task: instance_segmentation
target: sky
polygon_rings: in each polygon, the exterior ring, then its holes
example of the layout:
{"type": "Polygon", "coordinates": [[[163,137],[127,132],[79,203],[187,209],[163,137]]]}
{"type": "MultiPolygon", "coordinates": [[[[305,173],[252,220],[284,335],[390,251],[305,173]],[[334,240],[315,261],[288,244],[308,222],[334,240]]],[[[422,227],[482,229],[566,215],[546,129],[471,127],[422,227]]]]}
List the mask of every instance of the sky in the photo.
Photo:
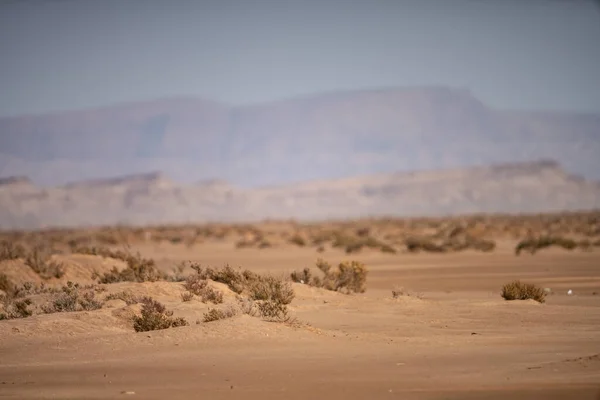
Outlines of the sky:
{"type": "Polygon", "coordinates": [[[542,109],[600,113],[600,8],[590,0],[301,0],[101,0],[0,0],[0,116],[43,113],[176,96],[196,96],[238,105],[277,100],[312,93],[364,88],[439,85],[466,88],[490,106],[508,109],[542,109]]]}

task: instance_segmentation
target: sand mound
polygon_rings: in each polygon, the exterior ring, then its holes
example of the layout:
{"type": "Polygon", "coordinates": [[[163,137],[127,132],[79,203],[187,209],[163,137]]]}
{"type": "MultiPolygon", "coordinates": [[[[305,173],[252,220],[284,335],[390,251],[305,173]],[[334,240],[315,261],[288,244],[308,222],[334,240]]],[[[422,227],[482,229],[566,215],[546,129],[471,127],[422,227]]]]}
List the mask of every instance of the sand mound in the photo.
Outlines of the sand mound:
{"type": "Polygon", "coordinates": [[[55,281],[64,283],[70,281],[76,282],[82,284],[89,284],[97,282],[93,279],[94,273],[103,274],[108,272],[115,267],[119,270],[126,268],[127,264],[121,260],[92,255],[78,254],[71,254],[67,255],[53,255],[52,259],[63,264],[65,271],[64,276],[55,281]]]}
{"type": "Polygon", "coordinates": [[[40,276],[28,266],[23,262],[25,261],[19,259],[17,260],[8,260],[0,262],[0,274],[6,275],[9,281],[15,286],[19,286],[27,282],[31,282],[35,284],[38,284],[42,282],[42,280],[40,276]]]}
{"type": "Polygon", "coordinates": [[[63,284],[70,281],[85,285],[97,282],[93,277],[95,272],[101,274],[108,272],[115,267],[120,270],[126,268],[126,264],[124,261],[92,255],[74,254],[67,255],[53,255],[49,260],[62,264],[64,272],[64,275],[60,278],[54,278],[46,280],[42,279],[37,273],[22,260],[9,260],[0,262],[0,274],[5,274],[13,285],[19,286],[27,282],[38,284],[44,282],[50,285],[56,285],[63,284]]]}
{"type": "Polygon", "coordinates": [[[66,312],[60,313],[35,315],[31,317],[4,321],[0,326],[0,337],[5,337],[17,335],[31,338],[32,337],[46,338],[55,337],[69,337],[85,335],[91,336],[103,333],[116,333],[130,331],[134,330],[130,327],[128,330],[124,325],[122,319],[111,314],[110,310],[98,310],[89,312],[84,311],[80,312],[66,312]]]}

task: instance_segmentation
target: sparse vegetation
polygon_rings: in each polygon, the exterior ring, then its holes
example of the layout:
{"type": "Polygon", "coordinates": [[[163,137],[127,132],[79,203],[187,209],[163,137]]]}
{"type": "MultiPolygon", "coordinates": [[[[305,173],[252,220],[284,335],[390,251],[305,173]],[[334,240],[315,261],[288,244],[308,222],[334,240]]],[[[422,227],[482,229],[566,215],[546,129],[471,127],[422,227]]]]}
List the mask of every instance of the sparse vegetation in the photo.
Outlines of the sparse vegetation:
{"type": "Polygon", "coordinates": [[[365,265],[357,261],[348,261],[338,264],[337,269],[333,269],[331,265],[320,258],[316,264],[317,268],[324,274],[323,278],[312,276],[310,269],[306,268],[301,272],[292,272],[291,279],[295,282],[308,284],[312,286],[324,288],[328,290],[337,291],[345,293],[363,293],[366,289],[366,281],[368,270],[365,265]]]}
{"type": "Polygon", "coordinates": [[[114,266],[112,270],[101,275],[95,273],[95,277],[101,284],[107,284],[126,281],[131,282],[153,282],[166,279],[166,275],[162,273],[156,268],[154,260],[142,257],[139,253],[135,254],[119,251],[114,252],[103,248],[81,248],[75,251],[81,254],[88,254],[117,259],[125,261],[128,266],[124,269],[120,270],[114,266]]]}
{"type": "Polygon", "coordinates": [[[103,302],[96,298],[94,288],[83,288],[77,283],[69,282],[61,288],[61,292],[57,293],[51,301],[51,302],[43,306],[42,309],[45,313],[70,312],[83,311],[92,311],[102,308],[103,302]]]}
{"type": "Polygon", "coordinates": [[[211,322],[224,319],[231,318],[237,315],[237,311],[232,307],[224,309],[214,308],[209,309],[209,311],[204,314],[203,318],[203,322],[211,322]]]}
{"type": "Polygon", "coordinates": [[[25,248],[20,244],[16,244],[10,241],[4,240],[0,242],[0,261],[19,259],[23,259],[27,256],[27,252],[25,248]]]}
{"type": "MultiPolygon", "coordinates": [[[[215,304],[223,303],[223,295],[221,291],[216,290],[209,285],[207,279],[200,274],[196,274],[188,277],[184,285],[185,289],[191,294],[194,295],[199,296],[204,303],[211,302],[215,304]]],[[[190,297],[187,301],[191,300],[190,297]]]]}
{"type": "Polygon", "coordinates": [[[542,236],[535,238],[530,238],[522,240],[515,246],[515,254],[519,256],[522,251],[527,251],[531,254],[535,254],[539,250],[551,247],[553,246],[562,248],[568,250],[572,250],[578,247],[583,248],[589,248],[590,244],[589,240],[585,240],[578,242],[572,239],[556,236],[542,236]]]}
{"type": "Polygon", "coordinates": [[[0,308],[0,320],[19,318],[25,318],[33,315],[33,311],[29,307],[32,303],[31,299],[18,299],[11,297],[5,297],[7,298],[0,299],[2,304],[2,308],[0,308]]]}
{"type": "Polygon", "coordinates": [[[518,280],[515,280],[503,286],[501,296],[506,300],[523,300],[532,299],[541,303],[544,303],[545,301],[546,294],[543,289],[538,287],[533,284],[527,283],[523,283],[518,280]]]}
{"type": "Polygon", "coordinates": [[[305,238],[303,238],[300,234],[296,233],[289,239],[289,243],[293,244],[299,247],[303,247],[307,245],[305,238]]]}
{"type": "Polygon", "coordinates": [[[43,279],[48,280],[46,279],[56,278],[58,279],[64,277],[65,271],[63,264],[50,259],[52,252],[52,250],[40,245],[33,248],[25,257],[25,264],[27,265],[43,279]]]}
{"type": "Polygon", "coordinates": [[[172,311],[167,310],[165,306],[157,301],[150,297],[145,297],[141,299],[142,306],[141,315],[133,318],[135,332],[142,332],[166,329],[176,327],[186,326],[190,324],[183,318],[174,318],[172,311]]]}
{"type": "Polygon", "coordinates": [[[131,305],[139,303],[139,298],[129,291],[120,291],[122,292],[113,293],[106,296],[105,299],[106,301],[111,300],[120,300],[124,301],[127,305],[131,305]]]}

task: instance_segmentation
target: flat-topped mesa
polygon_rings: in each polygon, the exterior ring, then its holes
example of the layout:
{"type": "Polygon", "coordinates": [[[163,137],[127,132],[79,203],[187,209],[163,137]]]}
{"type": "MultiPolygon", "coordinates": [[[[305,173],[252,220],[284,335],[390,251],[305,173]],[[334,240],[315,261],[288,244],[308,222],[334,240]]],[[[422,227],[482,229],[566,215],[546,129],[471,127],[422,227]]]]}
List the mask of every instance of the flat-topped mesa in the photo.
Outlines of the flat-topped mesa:
{"type": "Polygon", "coordinates": [[[84,188],[88,189],[97,188],[102,188],[133,185],[146,185],[156,187],[168,187],[172,185],[172,182],[161,172],[152,172],[148,173],[127,175],[116,177],[87,180],[73,182],[64,186],[64,187],[69,189],[78,188],[84,188]]]}

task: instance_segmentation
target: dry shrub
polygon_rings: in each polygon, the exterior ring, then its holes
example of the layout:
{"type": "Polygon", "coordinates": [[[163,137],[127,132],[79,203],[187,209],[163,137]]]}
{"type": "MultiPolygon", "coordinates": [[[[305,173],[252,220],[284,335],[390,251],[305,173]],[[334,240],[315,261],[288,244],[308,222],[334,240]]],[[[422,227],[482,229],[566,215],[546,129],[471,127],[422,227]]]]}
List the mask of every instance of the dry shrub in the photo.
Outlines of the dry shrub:
{"type": "Polygon", "coordinates": [[[27,256],[27,252],[25,248],[20,244],[16,244],[10,241],[4,240],[0,242],[0,261],[19,259],[23,259],[27,256]]]}
{"type": "Polygon", "coordinates": [[[310,284],[312,275],[310,268],[305,268],[300,272],[296,271],[292,272],[290,276],[292,281],[297,283],[306,284],[310,284]]]}
{"type": "Polygon", "coordinates": [[[184,292],[181,294],[181,298],[183,302],[187,302],[191,301],[194,297],[194,294],[190,292],[184,292]]]}
{"type": "Polygon", "coordinates": [[[64,266],[60,263],[49,259],[53,251],[47,247],[39,245],[33,248],[25,257],[25,264],[27,265],[43,279],[60,278],[64,276],[65,272],[64,266]]]}
{"type": "Polygon", "coordinates": [[[157,301],[150,297],[145,297],[141,299],[142,306],[141,315],[139,316],[135,316],[133,320],[134,324],[134,328],[136,332],[142,332],[172,328],[173,327],[187,326],[190,324],[183,318],[174,318],[172,311],[167,310],[165,306],[157,301]]]}
{"type": "Polygon", "coordinates": [[[246,289],[250,287],[252,283],[258,279],[258,275],[248,270],[241,270],[241,268],[235,269],[228,265],[221,268],[215,269],[209,267],[205,268],[198,264],[193,263],[189,266],[195,270],[198,277],[197,279],[204,280],[208,279],[225,284],[235,293],[240,294],[246,289]]]}
{"type": "Polygon", "coordinates": [[[319,259],[316,264],[317,268],[323,273],[324,277],[322,278],[314,276],[310,280],[311,274],[310,269],[306,268],[301,272],[292,272],[291,279],[296,282],[303,282],[312,286],[324,288],[328,290],[337,291],[345,293],[362,293],[366,291],[366,281],[368,270],[364,264],[357,261],[346,261],[338,264],[337,269],[332,269],[332,265],[321,259],[319,259]]]}
{"type": "Polygon", "coordinates": [[[446,251],[444,247],[437,244],[431,240],[423,238],[414,237],[410,237],[405,239],[404,243],[408,251],[414,253],[422,251],[436,253],[442,253],[446,251]]]}
{"type": "Polygon", "coordinates": [[[578,247],[579,243],[574,240],[567,238],[556,236],[541,236],[537,238],[531,238],[525,239],[521,241],[516,245],[515,250],[515,254],[519,256],[522,251],[527,251],[531,253],[531,254],[535,254],[538,250],[550,247],[552,246],[561,247],[567,250],[572,250],[578,247]]]}
{"type": "Polygon", "coordinates": [[[307,243],[306,244],[306,239],[303,238],[300,234],[296,233],[290,238],[289,238],[288,242],[292,244],[296,245],[300,247],[305,247],[307,243]]]}
{"type": "Polygon", "coordinates": [[[22,299],[18,299],[11,296],[0,296],[0,305],[2,306],[0,309],[0,320],[3,320],[19,318],[25,318],[33,315],[33,311],[29,309],[29,306],[33,304],[30,298],[22,299]]]}
{"type": "Polygon", "coordinates": [[[503,286],[501,296],[506,300],[523,300],[532,299],[541,303],[544,303],[545,301],[546,294],[542,288],[538,287],[533,284],[525,283],[520,282],[518,279],[503,286]]]}
{"type": "Polygon", "coordinates": [[[279,302],[283,304],[289,304],[294,297],[294,292],[290,284],[278,278],[268,275],[260,275],[248,270],[235,269],[227,265],[218,269],[209,268],[204,268],[197,264],[192,264],[191,267],[196,271],[196,275],[191,275],[186,282],[185,288],[194,294],[201,295],[208,293],[207,300],[216,299],[215,303],[222,302],[222,294],[218,291],[218,295],[209,293],[214,291],[211,287],[207,285],[207,279],[226,284],[234,293],[241,294],[246,292],[251,299],[256,300],[270,300],[279,302]]]}
{"type": "Polygon", "coordinates": [[[82,288],[76,283],[70,281],[65,285],[63,286],[61,292],[55,295],[51,302],[43,306],[42,309],[45,313],[67,312],[84,311],[92,311],[102,308],[103,302],[95,298],[95,291],[91,288],[82,288]]]}
{"type": "Polygon", "coordinates": [[[289,315],[288,309],[286,305],[275,301],[257,301],[257,307],[259,315],[265,320],[271,322],[276,322],[290,324],[295,324],[298,322],[296,318],[289,315]]]}
{"type": "Polygon", "coordinates": [[[385,253],[390,253],[395,254],[396,250],[394,247],[371,236],[360,236],[358,237],[337,232],[334,235],[334,240],[332,244],[333,248],[344,248],[346,253],[349,254],[360,252],[364,248],[377,249],[385,253]]]}
{"type": "Polygon", "coordinates": [[[215,289],[208,285],[207,279],[202,277],[199,273],[195,275],[190,275],[186,280],[184,286],[191,294],[196,295],[200,297],[204,303],[211,302],[215,304],[219,304],[223,302],[223,294],[219,291],[215,289]]]}
{"type": "Polygon", "coordinates": [[[127,262],[127,268],[120,271],[115,267],[110,271],[102,275],[94,274],[94,277],[98,279],[99,283],[106,284],[121,282],[153,282],[166,279],[166,275],[158,270],[153,259],[147,259],[142,257],[139,253],[133,254],[119,251],[115,252],[106,249],[98,248],[79,249],[77,253],[98,255],[121,260],[127,262]]]}
{"type": "Polygon", "coordinates": [[[7,294],[12,294],[15,290],[14,286],[6,274],[0,274],[0,291],[2,291],[6,293],[7,294]]]}
{"type": "Polygon", "coordinates": [[[139,298],[129,291],[120,291],[122,292],[113,293],[106,296],[105,300],[120,300],[124,301],[127,305],[131,305],[139,303],[139,298]]]}
{"type": "Polygon", "coordinates": [[[236,242],[235,247],[239,249],[252,247],[255,245],[255,241],[251,240],[244,239],[240,239],[240,240],[236,242]]]}
{"type": "Polygon", "coordinates": [[[249,295],[250,299],[270,302],[285,305],[290,304],[295,296],[293,289],[290,283],[270,275],[258,276],[251,286],[249,295]]]}
{"type": "Polygon", "coordinates": [[[237,315],[237,310],[232,307],[228,307],[230,308],[222,309],[212,308],[207,311],[203,317],[203,322],[211,322],[224,319],[231,318],[237,315]]]}

